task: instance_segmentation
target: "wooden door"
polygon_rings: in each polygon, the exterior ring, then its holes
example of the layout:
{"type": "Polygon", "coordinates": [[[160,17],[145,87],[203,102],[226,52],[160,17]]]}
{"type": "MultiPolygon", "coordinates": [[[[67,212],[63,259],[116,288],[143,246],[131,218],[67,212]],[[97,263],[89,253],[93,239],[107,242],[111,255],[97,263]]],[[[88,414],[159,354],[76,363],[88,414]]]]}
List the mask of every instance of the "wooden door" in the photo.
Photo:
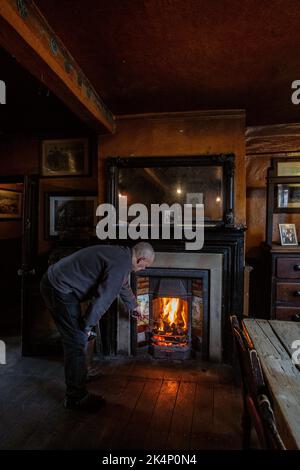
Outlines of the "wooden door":
{"type": "Polygon", "coordinates": [[[39,283],[36,264],[38,244],[38,176],[25,176],[24,181],[23,218],[22,249],[22,263],[19,271],[19,275],[21,279],[21,295],[22,341],[22,355],[30,354],[34,351],[34,347],[32,323],[32,319],[35,307],[35,297],[39,295],[38,285],[39,283]]]}
{"type": "Polygon", "coordinates": [[[23,228],[22,253],[22,265],[19,273],[21,277],[22,319],[22,355],[44,355],[61,354],[62,350],[60,338],[51,316],[45,305],[40,292],[40,282],[44,272],[48,269],[49,252],[39,253],[38,246],[38,240],[39,226],[45,222],[39,219],[39,204],[43,204],[43,201],[39,200],[39,180],[38,176],[26,176],[24,182],[24,205],[23,228]]]}

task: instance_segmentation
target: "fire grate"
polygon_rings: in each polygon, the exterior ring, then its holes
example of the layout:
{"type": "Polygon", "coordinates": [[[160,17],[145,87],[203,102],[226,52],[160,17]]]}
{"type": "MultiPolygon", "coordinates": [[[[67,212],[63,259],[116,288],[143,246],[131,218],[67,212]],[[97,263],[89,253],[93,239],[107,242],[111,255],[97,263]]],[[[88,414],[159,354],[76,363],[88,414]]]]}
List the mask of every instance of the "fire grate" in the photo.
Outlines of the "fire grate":
{"type": "Polygon", "coordinates": [[[135,344],[133,346],[133,353],[137,353],[141,350],[145,352],[145,349],[157,359],[187,359],[195,352],[201,353],[202,358],[207,356],[208,348],[208,271],[204,270],[160,269],[148,269],[135,275],[134,287],[143,313],[143,319],[136,324],[135,344]]]}

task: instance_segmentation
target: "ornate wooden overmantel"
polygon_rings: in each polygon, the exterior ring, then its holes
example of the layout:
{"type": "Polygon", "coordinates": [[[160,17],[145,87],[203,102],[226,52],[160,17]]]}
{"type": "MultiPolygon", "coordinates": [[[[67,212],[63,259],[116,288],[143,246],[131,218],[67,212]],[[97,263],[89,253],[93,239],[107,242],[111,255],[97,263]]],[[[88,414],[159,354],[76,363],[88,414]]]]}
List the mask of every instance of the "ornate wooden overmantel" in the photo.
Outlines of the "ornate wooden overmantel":
{"type": "Polygon", "coordinates": [[[113,115],[103,102],[68,50],[49,25],[32,0],[0,0],[0,43],[7,50],[27,69],[42,82],[76,114],[91,127],[101,133],[114,131],[115,119],[113,115]]]}

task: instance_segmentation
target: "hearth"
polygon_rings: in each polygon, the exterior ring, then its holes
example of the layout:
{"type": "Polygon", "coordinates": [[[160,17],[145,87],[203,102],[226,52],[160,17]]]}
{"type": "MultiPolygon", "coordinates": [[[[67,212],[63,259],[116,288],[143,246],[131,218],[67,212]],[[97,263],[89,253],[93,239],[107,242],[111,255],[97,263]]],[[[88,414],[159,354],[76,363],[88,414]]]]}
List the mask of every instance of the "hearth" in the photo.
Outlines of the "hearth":
{"type": "Polygon", "coordinates": [[[207,270],[161,269],[154,269],[150,268],[140,274],[135,274],[133,282],[138,301],[143,313],[143,319],[138,321],[135,327],[135,333],[132,337],[134,353],[147,351],[156,358],[186,359],[197,353],[203,357],[207,357],[208,351],[208,298],[208,286],[209,276],[207,270]]]}

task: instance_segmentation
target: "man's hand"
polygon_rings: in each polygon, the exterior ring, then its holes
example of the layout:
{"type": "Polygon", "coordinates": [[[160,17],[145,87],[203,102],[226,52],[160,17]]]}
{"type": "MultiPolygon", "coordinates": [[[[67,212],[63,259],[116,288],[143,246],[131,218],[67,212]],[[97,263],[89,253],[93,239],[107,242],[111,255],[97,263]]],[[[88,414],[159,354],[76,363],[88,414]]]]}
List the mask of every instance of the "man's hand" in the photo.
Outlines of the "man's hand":
{"type": "Polygon", "coordinates": [[[94,331],[90,330],[86,330],[84,331],[88,338],[88,341],[91,341],[97,337],[97,335],[94,331]]]}
{"type": "Polygon", "coordinates": [[[144,319],[144,317],[141,310],[140,306],[138,306],[132,311],[131,315],[132,317],[138,320],[140,320],[144,319]]]}
{"type": "Polygon", "coordinates": [[[91,329],[90,327],[83,327],[82,330],[87,336],[89,338],[90,335],[92,330],[91,329]]]}

